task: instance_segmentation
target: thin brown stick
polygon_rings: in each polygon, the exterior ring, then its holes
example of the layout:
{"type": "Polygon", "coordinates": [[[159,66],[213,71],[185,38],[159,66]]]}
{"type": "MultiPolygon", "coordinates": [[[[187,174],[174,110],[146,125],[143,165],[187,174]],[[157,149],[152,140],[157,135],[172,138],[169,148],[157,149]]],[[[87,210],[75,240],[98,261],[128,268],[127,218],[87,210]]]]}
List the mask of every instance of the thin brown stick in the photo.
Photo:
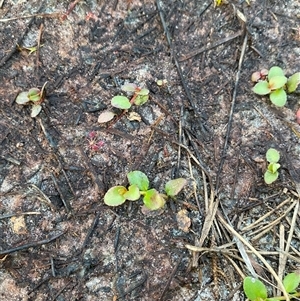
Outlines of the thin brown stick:
{"type": "Polygon", "coordinates": [[[82,0],[76,0],[70,4],[69,8],[65,14],[64,13],[61,19],[64,21],[68,16],[74,9],[77,3],[81,1],[82,0]]]}
{"type": "Polygon", "coordinates": [[[64,196],[61,189],[60,188],[60,187],[53,173],[50,173],[50,175],[55,187],[58,192],[63,203],[65,208],[68,213],[72,212],[72,208],[68,200],[64,198],[64,196]]]}
{"type": "Polygon", "coordinates": [[[44,26],[45,25],[41,24],[39,30],[38,39],[37,39],[36,56],[36,75],[39,83],[39,72],[40,60],[39,62],[40,52],[41,42],[44,26]]]}
{"type": "Polygon", "coordinates": [[[42,18],[48,17],[52,18],[57,17],[62,14],[59,12],[56,12],[52,13],[39,13],[28,15],[13,17],[10,18],[0,19],[0,22],[4,23],[21,19],[26,19],[36,17],[44,17],[42,18]]]}
{"type": "Polygon", "coordinates": [[[58,234],[49,239],[41,240],[42,241],[33,242],[9,249],[1,251],[0,250],[0,255],[4,255],[12,253],[23,250],[38,246],[49,243],[63,235],[65,232],[58,234]]]}

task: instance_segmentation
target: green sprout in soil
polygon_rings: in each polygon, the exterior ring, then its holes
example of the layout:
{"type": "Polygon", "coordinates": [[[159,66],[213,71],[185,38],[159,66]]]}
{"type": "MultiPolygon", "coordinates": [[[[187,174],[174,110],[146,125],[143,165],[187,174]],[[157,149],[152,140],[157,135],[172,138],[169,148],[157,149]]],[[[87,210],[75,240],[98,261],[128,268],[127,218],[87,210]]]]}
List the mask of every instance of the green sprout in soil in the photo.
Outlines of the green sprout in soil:
{"type": "Polygon", "coordinates": [[[109,206],[118,206],[122,204],[127,200],[132,201],[137,201],[142,195],[143,199],[144,205],[150,211],[159,209],[164,207],[166,199],[169,197],[173,198],[178,194],[187,183],[186,179],[182,178],[178,178],[173,180],[168,181],[165,186],[165,194],[160,193],[155,189],[149,189],[149,181],[147,176],[143,172],[139,171],[132,171],[127,174],[127,176],[129,183],[128,189],[124,186],[115,186],[110,188],[106,193],[104,197],[104,203],[109,206]]]}
{"type": "MultiPolygon", "coordinates": [[[[149,90],[145,88],[138,87],[138,86],[132,83],[131,83],[124,85],[121,87],[122,91],[127,92],[130,98],[127,97],[122,95],[117,95],[113,97],[111,101],[111,105],[116,108],[124,110],[124,112],[128,112],[126,111],[131,108],[132,105],[135,105],[140,106],[144,104],[148,101],[149,97],[149,90]]],[[[109,121],[113,119],[115,115],[116,114],[111,111],[105,111],[100,114],[98,121],[100,123],[104,123],[109,121]]]]}
{"type": "Polygon", "coordinates": [[[280,154],[276,149],[272,148],[269,148],[266,154],[266,158],[268,162],[269,162],[268,167],[264,175],[264,179],[266,184],[270,184],[277,180],[278,176],[279,176],[278,169],[280,168],[280,164],[278,162],[280,159],[280,154]]]}
{"type": "Polygon", "coordinates": [[[156,81],[156,84],[161,87],[162,87],[168,84],[168,81],[165,79],[160,79],[156,81]]]}
{"type": "MultiPolygon", "coordinates": [[[[266,286],[259,280],[249,276],[244,279],[243,284],[244,293],[250,301],[276,301],[285,300],[287,299],[283,296],[268,297],[267,290],[266,286]]],[[[300,297],[300,293],[298,288],[300,283],[300,273],[291,273],[287,274],[283,280],[283,285],[286,291],[291,299],[300,297]]]]}
{"type": "Polygon", "coordinates": [[[283,107],[287,100],[287,93],[291,93],[296,90],[300,82],[300,72],[295,73],[291,77],[287,78],[284,73],[284,72],[281,68],[277,66],[273,66],[270,70],[263,69],[263,70],[252,73],[251,79],[253,82],[257,82],[253,88],[254,93],[261,95],[265,95],[269,94],[270,99],[273,104],[279,107],[283,107]]]}
{"type": "Polygon", "coordinates": [[[42,108],[42,106],[41,105],[45,98],[45,87],[47,83],[47,81],[43,86],[41,90],[37,88],[33,88],[28,91],[26,91],[19,93],[16,99],[16,103],[23,105],[32,104],[31,117],[36,117],[40,112],[42,108]]]}

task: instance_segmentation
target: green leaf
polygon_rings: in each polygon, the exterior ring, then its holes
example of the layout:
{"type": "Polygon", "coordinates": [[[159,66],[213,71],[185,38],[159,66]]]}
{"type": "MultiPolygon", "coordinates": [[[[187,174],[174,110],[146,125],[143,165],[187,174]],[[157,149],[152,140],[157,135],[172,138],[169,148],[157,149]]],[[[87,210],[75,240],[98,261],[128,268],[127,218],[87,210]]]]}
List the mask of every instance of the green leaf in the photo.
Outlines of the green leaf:
{"type": "Polygon", "coordinates": [[[278,163],[273,162],[268,165],[268,170],[272,173],[276,173],[279,168],[280,168],[280,164],[278,163]]]}
{"type": "Polygon", "coordinates": [[[28,91],[28,95],[27,95],[30,101],[35,102],[40,101],[41,99],[40,90],[36,88],[33,88],[28,91]]]}
{"type": "Polygon", "coordinates": [[[134,185],[129,186],[128,191],[123,195],[127,200],[134,201],[138,200],[140,197],[140,192],[138,187],[134,183],[134,185]]]}
{"type": "Polygon", "coordinates": [[[118,95],[114,97],[113,97],[111,101],[112,106],[120,109],[129,109],[131,106],[131,104],[128,98],[124,96],[118,95]]]}
{"type": "Polygon", "coordinates": [[[264,284],[259,280],[252,277],[246,277],[243,282],[243,288],[245,293],[247,297],[250,301],[259,301],[266,300],[267,298],[267,290],[264,284]]]}
{"type": "Polygon", "coordinates": [[[129,83],[127,84],[126,84],[122,86],[121,87],[122,91],[129,92],[135,92],[137,88],[137,87],[138,86],[133,83],[129,83]]]}
{"type": "Polygon", "coordinates": [[[124,195],[127,191],[127,189],[123,186],[114,186],[107,191],[104,197],[104,203],[109,206],[118,206],[122,204],[126,201],[126,198],[124,196],[124,195]]]}
{"type": "Polygon", "coordinates": [[[287,100],[287,95],[285,91],[282,88],[271,92],[270,95],[270,99],[273,104],[279,107],[283,107],[285,104],[287,100]]]}
{"type": "Polygon", "coordinates": [[[167,182],[165,186],[165,191],[168,196],[173,197],[177,195],[187,183],[187,180],[183,178],[176,178],[178,179],[174,179],[167,182]]]}
{"type": "Polygon", "coordinates": [[[156,84],[159,86],[163,86],[167,84],[169,82],[165,79],[160,79],[156,81],[156,84]]]}
{"type": "Polygon", "coordinates": [[[270,79],[269,80],[269,88],[272,90],[274,90],[282,88],[287,82],[287,78],[284,76],[275,76],[270,79]]]}
{"type": "Polygon", "coordinates": [[[300,72],[296,73],[289,78],[287,82],[287,87],[288,93],[291,93],[295,91],[300,83],[300,72]]]}
{"type": "Polygon", "coordinates": [[[261,81],[259,82],[252,88],[253,92],[259,95],[266,95],[270,93],[271,92],[271,88],[270,90],[269,85],[267,81],[261,81]]]}
{"type": "Polygon", "coordinates": [[[138,95],[135,99],[134,104],[138,106],[142,105],[148,101],[149,97],[149,95],[138,95]]]}
{"type": "Polygon", "coordinates": [[[145,88],[142,89],[136,93],[139,95],[143,95],[144,96],[149,95],[149,90],[145,88]]]}
{"type": "Polygon", "coordinates": [[[284,72],[281,68],[277,66],[274,66],[269,70],[268,75],[268,80],[271,81],[269,80],[276,76],[284,76],[284,72]]]}
{"type": "Polygon", "coordinates": [[[139,171],[132,171],[127,174],[127,177],[130,185],[136,185],[139,189],[140,191],[144,191],[148,190],[149,186],[149,181],[147,177],[143,172],[139,171]]]}
{"type": "Polygon", "coordinates": [[[29,102],[30,101],[28,97],[28,92],[23,92],[19,93],[16,99],[16,102],[19,104],[25,104],[29,102]]]}
{"type": "Polygon", "coordinates": [[[296,290],[300,283],[300,274],[298,273],[289,273],[291,274],[287,274],[283,280],[283,284],[287,292],[290,293],[294,292],[296,290]]]}
{"type": "Polygon", "coordinates": [[[266,184],[271,184],[275,181],[276,181],[279,175],[278,171],[274,172],[276,173],[271,172],[268,170],[267,170],[264,175],[264,180],[266,184]]]}
{"type": "Polygon", "coordinates": [[[40,112],[42,108],[42,106],[40,105],[33,105],[32,108],[31,113],[31,117],[33,118],[37,116],[40,112]]]}
{"type": "Polygon", "coordinates": [[[143,199],[143,200],[145,207],[149,209],[150,210],[156,210],[162,208],[165,204],[165,200],[163,196],[156,190],[155,189],[151,189],[147,191],[146,192],[143,199]]]}
{"type": "Polygon", "coordinates": [[[280,154],[277,150],[273,148],[269,148],[266,153],[266,158],[268,162],[275,162],[275,163],[279,161],[280,159],[280,154]]]}

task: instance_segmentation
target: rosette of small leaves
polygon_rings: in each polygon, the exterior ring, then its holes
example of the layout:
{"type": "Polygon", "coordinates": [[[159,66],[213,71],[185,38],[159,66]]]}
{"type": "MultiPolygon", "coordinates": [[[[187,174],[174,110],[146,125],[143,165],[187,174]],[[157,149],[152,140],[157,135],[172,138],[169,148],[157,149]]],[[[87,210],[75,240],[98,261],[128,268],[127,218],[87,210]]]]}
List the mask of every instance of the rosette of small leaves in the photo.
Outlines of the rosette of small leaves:
{"type": "Polygon", "coordinates": [[[268,162],[269,162],[268,167],[264,175],[264,179],[266,184],[270,184],[277,180],[278,176],[279,176],[278,169],[280,168],[280,164],[278,162],[280,159],[280,154],[276,149],[272,148],[269,148],[266,154],[266,158],[268,162]]]}
{"type": "Polygon", "coordinates": [[[134,104],[138,106],[142,105],[148,101],[149,97],[149,90],[144,88],[140,88],[136,85],[131,83],[132,84],[127,84],[122,86],[121,89],[125,92],[127,92],[132,95],[131,99],[127,98],[126,96],[118,95],[113,97],[111,101],[112,106],[117,108],[126,110],[128,109],[134,104]]]}
{"type": "MultiPolygon", "coordinates": [[[[268,297],[267,290],[266,286],[258,279],[249,276],[244,279],[243,284],[243,289],[246,296],[250,301],[273,301],[286,300],[284,296],[280,296],[268,297]]],[[[300,283],[300,273],[288,273],[283,280],[283,285],[286,291],[289,295],[291,299],[296,298],[300,296],[300,292],[296,291],[300,283]]]]}
{"type": "Polygon", "coordinates": [[[37,88],[33,88],[28,91],[23,92],[19,93],[16,99],[16,103],[23,105],[32,104],[31,118],[32,117],[36,117],[40,112],[42,108],[41,103],[44,101],[45,97],[45,87],[47,83],[47,81],[43,86],[41,90],[37,88]]]}
{"type": "Polygon", "coordinates": [[[257,82],[253,88],[253,92],[259,95],[268,95],[269,93],[270,100],[273,104],[279,107],[283,107],[287,100],[287,92],[290,93],[294,92],[297,88],[300,82],[300,72],[296,73],[288,78],[285,76],[284,72],[281,68],[277,66],[273,66],[270,70],[263,69],[263,70],[253,73],[251,78],[253,82],[257,82]]]}
{"type": "MultiPolygon", "coordinates": [[[[126,110],[130,109],[133,104],[139,106],[140,106],[147,102],[149,98],[149,90],[145,88],[141,88],[136,85],[132,83],[131,83],[124,85],[121,87],[122,91],[126,92],[130,95],[130,99],[126,96],[122,95],[118,95],[114,96],[111,100],[111,105],[116,108],[124,110],[126,110]]],[[[115,113],[111,111],[107,110],[103,112],[99,115],[98,122],[101,123],[105,123],[113,119],[115,115],[115,113]]]]}
{"type": "Polygon", "coordinates": [[[131,95],[132,95],[132,97],[130,101],[130,103],[133,103],[138,106],[142,105],[148,101],[149,97],[149,90],[145,88],[141,88],[136,85],[132,83],[131,83],[124,85],[120,88],[125,92],[126,92],[131,95]]]}
{"type": "Polygon", "coordinates": [[[127,200],[132,201],[137,201],[142,195],[143,199],[144,205],[148,210],[156,210],[164,207],[167,197],[175,197],[182,189],[187,183],[186,179],[182,178],[171,180],[166,183],[165,188],[166,195],[158,192],[156,189],[149,189],[149,181],[147,176],[143,172],[136,170],[137,171],[132,171],[127,174],[129,185],[128,187],[122,186],[114,186],[108,190],[104,197],[104,203],[109,206],[118,206],[122,204],[127,200]]]}

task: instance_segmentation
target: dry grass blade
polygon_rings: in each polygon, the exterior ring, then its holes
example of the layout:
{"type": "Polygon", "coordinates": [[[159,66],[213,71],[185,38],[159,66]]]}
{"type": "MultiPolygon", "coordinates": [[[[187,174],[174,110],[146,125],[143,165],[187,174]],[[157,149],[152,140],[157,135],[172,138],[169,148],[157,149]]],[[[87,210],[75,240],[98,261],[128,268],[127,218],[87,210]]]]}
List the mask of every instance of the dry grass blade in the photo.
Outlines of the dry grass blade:
{"type": "Polygon", "coordinates": [[[265,226],[252,232],[251,235],[253,235],[258,232],[259,234],[255,235],[257,236],[252,237],[252,240],[257,240],[271,229],[281,221],[295,206],[297,202],[296,200],[292,205],[288,207],[289,208],[285,210],[283,214],[273,221],[269,223],[265,226]]]}
{"type": "Polygon", "coordinates": [[[284,247],[284,230],[283,226],[281,227],[280,228],[280,229],[283,228],[280,233],[280,249],[283,250],[283,248],[285,252],[280,254],[279,259],[280,259],[279,264],[279,269],[278,274],[281,279],[282,279],[286,264],[287,260],[287,255],[289,252],[290,247],[292,238],[294,233],[296,222],[297,216],[299,212],[299,200],[294,201],[296,202],[293,216],[288,237],[285,248],[284,247]]]}
{"type": "Polygon", "coordinates": [[[217,201],[211,203],[206,214],[206,215],[203,226],[200,239],[199,240],[199,247],[201,247],[203,245],[204,241],[208,235],[209,233],[215,218],[219,203],[218,199],[215,200],[217,201]]]}
{"type": "MultiPolygon", "coordinates": [[[[250,259],[245,249],[243,244],[241,242],[237,237],[233,237],[235,238],[233,239],[236,244],[238,248],[239,252],[241,255],[246,265],[252,276],[252,277],[257,278],[257,275],[254,269],[250,259]]],[[[227,220],[229,225],[232,227],[232,225],[227,216],[225,216],[227,220]]],[[[229,241],[230,239],[231,238],[226,239],[229,241]]]]}
{"type": "Polygon", "coordinates": [[[35,185],[33,184],[29,184],[29,188],[30,187],[33,189],[27,194],[31,194],[33,195],[38,199],[49,206],[51,209],[55,211],[56,208],[55,207],[52,203],[50,199],[35,185]]]}
{"type": "Polygon", "coordinates": [[[228,224],[219,212],[218,211],[217,215],[220,220],[225,227],[232,235],[236,237],[246,246],[260,259],[271,274],[277,282],[280,290],[282,291],[284,296],[286,299],[284,300],[290,301],[290,299],[288,293],[287,293],[281,280],[271,266],[259,252],[247,241],[236,231],[228,224]]]}
{"type": "Polygon", "coordinates": [[[264,220],[275,212],[278,212],[279,209],[285,205],[285,204],[290,202],[291,200],[292,199],[288,198],[277,206],[277,207],[270,211],[266,214],[262,216],[253,223],[245,227],[240,231],[243,232],[243,233],[251,230],[257,226],[264,220]]]}
{"type": "MultiPolygon", "coordinates": [[[[283,277],[284,271],[286,263],[286,260],[287,258],[284,253],[280,253],[279,256],[278,274],[278,276],[282,281],[283,277]]],[[[285,232],[284,225],[282,224],[280,224],[279,231],[279,246],[280,250],[284,250],[284,237],[285,232]]],[[[277,292],[278,296],[280,293],[280,292],[278,289],[277,292]]]]}

